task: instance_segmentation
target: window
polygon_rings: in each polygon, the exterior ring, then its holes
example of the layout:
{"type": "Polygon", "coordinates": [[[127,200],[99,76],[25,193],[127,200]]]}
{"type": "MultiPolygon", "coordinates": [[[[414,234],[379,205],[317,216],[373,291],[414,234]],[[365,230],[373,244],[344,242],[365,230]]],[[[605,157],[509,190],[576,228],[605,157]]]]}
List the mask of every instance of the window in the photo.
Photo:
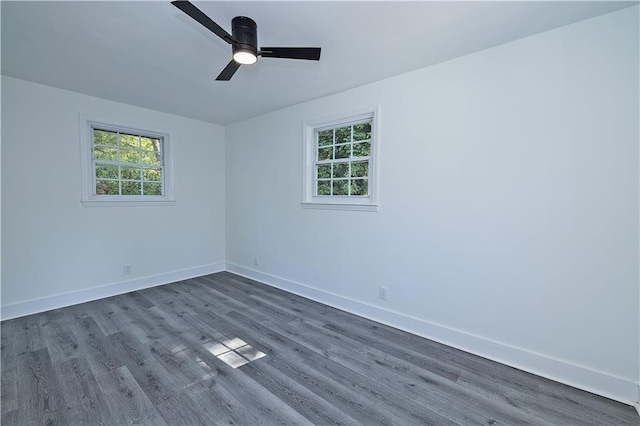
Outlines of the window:
{"type": "Polygon", "coordinates": [[[345,118],[305,125],[305,190],[303,207],[308,208],[346,209],[357,210],[376,210],[375,197],[376,182],[375,167],[376,135],[378,131],[376,123],[376,110],[345,118]]]}
{"type": "Polygon", "coordinates": [[[144,204],[151,203],[164,203],[172,201],[172,196],[169,161],[169,138],[167,134],[121,126],[90,120],[82,120],[83,134],[82,148],[83,154],[83,204],[107,204],[120,205],[134,203],[144,204]]]}

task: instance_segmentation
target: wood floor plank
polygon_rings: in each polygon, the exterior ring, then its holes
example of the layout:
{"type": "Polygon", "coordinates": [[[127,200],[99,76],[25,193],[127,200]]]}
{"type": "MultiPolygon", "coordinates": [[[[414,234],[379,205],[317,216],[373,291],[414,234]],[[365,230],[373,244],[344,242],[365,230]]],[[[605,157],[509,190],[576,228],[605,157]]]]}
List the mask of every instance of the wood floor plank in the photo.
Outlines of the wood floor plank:
{"type": "Polygon", "coordinates": [[[17,409],[12,411],[5,413],[2,414],[2,424],[7,425],[17,425],[21,424],[19,420],[19,414],[17,409]]]}
{"type": "Polygon", "coordinates": [[[227,364],[204,348],[194,348],[185,350],[211,367],[214,372],[215,376],[207,380],[210,391],[221,387],[243,405],[246,410],[254,417],[258,419],[269,419],[268,424],[289,425],[311,424],[304,416],[285,404],[273,394],[248,376],[240,368],[235,369],[227,364]]]}
{"type": "Polygon", "coordinates": [[[18,345],[20,341],[20,337],[17,333],[18,324],[18,320],[13,319],[1,322],[0,331],[0,357],[3,364],[8,359],[15,357],[17,355],[18,345]]]}
{"type": "MultiPolygon", "coordinates": [[[[307,422],[305,418],[294,410],[286,408],[278,398],[270,392],[260,386],[253,380],[239,371],[234,375],[234,368],[226,364],[221,357],[216,357],[215,353],[207,343],[200,345],[189,342],[193,346],[174,355],[183,357],[199,363],[204,363],[209,369],[203,369],[201,365],[196,372],[209,384],[208,389],[210,394],[214,389],[224,388],[233,398],[247,407],[253,418],[272,418],[271,422],[275,424],[303,424],[307,422]],[[272,406],[279,406],[278,412],[273,410],[272,406]]],[[[231,341],[236,334],[231,330],[227,330],[229,336],[222,339],[218,346],[231,341]]],[[[174,370],[186,370],[178,368],[174,370]]],[[[193,372],[187,375],[193,376],[193,372]]],[[[228,348],[224,349],[229,352],[228,348]]]]}
{"type": "Polygon", "coordinates": [[[106,336],[111,335],[128,329],[128,323],[119,315],[119,311],[112,308],[109,303],[110,299],[103,299],[95,302],[91,314],[92,317],[102,332],[106,336]]]}
{"type": "Polygon", "coordinates": [[[123,294],[123,295],[118,296],[129,303],[134,304],[140,308],[144,309],[148,309],[153,307],[156,305],[153,303],[139,291],[134,291],[132,292],[123,294]]]}
{"type": "Polygon", "coordinates": [[[94,376],[88,364],[84,359],[74,357],[57,365],[57,370],[59,374],[61,389],[65,396],[67,407],[66,407],[70,424],[82,425],[103,424],[113,424],[118,420],[109,409],[103,393],[94,376]]]}
{"type": "Polygon", "coordinates": [[[125,360],[124,363],[130,373],[149,399],[155,404],[160,404],[175,395],[179,388],[174,387],[172,382],[176,377],[156,361],[148,348],[126,332],[121,332],[107,337],[113,346],[114,350],[120,353],[118,357],[125,360]]]}
{"type": "Polygon", "coordinates": [[[205,288],[212,292],[214,296],[224,295],[226,301],[235,300],[244,307],[243,312],[247,307],[251,308],[251,312],[259,312],[263,317],[266,313],[267,318],[262,319],[277,322],[288,322],[297,320],[299,316],[284,309],[265,303],[258,299],[249,298],[247,293],[233,286],[229,286],[219,285],[217,281],[213,280],[208,276],[193,279],[195,282],[201,284],[205,288]]]}
{"type": "Polygon", "coordinates": [[[340,326],[333,324],[327,324],[323,327],[332,332],[341,335],[352,340],[355,344],[367,346],[408,362],[424,370],[442,377],[449,380],[456,381],[459,377],[461,372],[460,370],[437,359],[408,351],[405,348],[391,345],[386,345],[376,340],[368,338],[353,330],[346,323],[340,326]]]}
{"type": "Polygon", "coordinates": [[[239,341],[232,330],[227,330],[229,335],[214,346],[222,347],[224,351],[216,351],[211,343],[190,347],[179,354],[185,354],[190,358],[203,363],[211,368],[206,381],[209,394],[219,392],[222,388],[236,401],[245,406],[251,417],[272,419],[267,423],[278,424],[303,424],[308,423],[304,416],[284,405],[282,401],[250,377],[243,373],[241,369],[229,365],[223,358],[225,352],[230,352],[229,347],[236,347],[228,342],[239,341]],[[275,412],[274,407],[279,407],[275,412]],[[223,343],[229,346],[224,347],[223,343]]]}
{"type": "Polygon", "coordinates": [[[83,303],[73,305],[66,307],[62,310],[66,319],[77,319],[91,316],[95,314],[103,303],[100,298],[99,300],[95,300],[83,303]]]}
{"type": "Polygon", "coordinates": [[[211,378],[191,386],[184,391],[191,395],[199,411],[205,415],[213,419],[213,424],[226,425],[255,425],[269,423],[270,419],[257,417],[252,410],[246,410],[244,402],[239,401],[214,378],[211,378]]]}
{"type": "Polygon", "coordinates": [[[280,301],[279,298],[265,297],[261,294],[249,293],[246,298],[260,301],[263,305],[269,305],[275,308],[285,311],[294,316],[294,322],[303,320],[307,323],[313,324],[320,327],[325,324],[325,321],[306,314],[303,310],[297,307],[289,305],[288,303],[280,301]]]}
{"type": "Polygon", "coordinates": [[[64,318],[64,309],[55,309],[47,311],[31,315],[30,317],[32,321],[38,323],[42,327],[53,321],[58,321],[64,318]]]}
{"type": "MultiPolygon", "coordinates": [[[[146,298],[153,303],[156,304],[154,301],[164,300],[164,299],[168,298],[166,294],[158,290],[159,286],[155,287],[151,287],[139,290],[137,292],[146,298]]],[[[168,285],[169,287],[177,285],[173,283],[168,285]]]]}
{"type": "Polygon", "coordinates": [[[162,332],[158,324],[151,319],[146,309],[139,307],[134,298],[119,297],[113,298],[105,299],[105,303],[109,310],[109,316],[116,315],[119,323],[118,327],[119,331],[126,331],[142,343],[148,343],[160,337],[162,332]]]}
{"type": "Polygon", "coordinates": [[[16,358],[16,374],[18,401],[16,420],[16,425],[51,424],[66,424],[69,420],[66,413],[66,404],[58,378],[52,366],[47,348],[23,353],[16,358]]]}
{"type": "MultiPolygon", "coordinates": [[[[234,299],[227,297],[225,294],[211,290],[205,293],[192,290],[183,294],[183,299],[190,302],[189,306],[196,312],[204,310],[214,310],[218,313],[223,314],[231,311],[238,310],[240,311],[248,309],[248,306],[234,299]]],[[[193,281],[195,282],[189,286],[195,288],[199,282],[193,281]]]]}
{"type": "Polygon", "coordinates": [[[77,317],[68,321],[69,326],[77,337],[80,346],[82,357],[88,362],[92,370],[97,374],[103,372],[112,371],[124,365],[123,360],[113,353],[111,345],[98,326],[92,317],[77,317]]]}
{"type": "Polygon", "coordinates": [[[50,355],[53,362],[58,363],[79,355],[80,348],[76,338],[73,332],[63,319],[44,322],[40,325],[40,329],[50,355]]]}
{"type": "MultiPolygon", "coordinates": [[[[376,325],[365,327],[355,320],[354,329],[349,332],[363,344],[397,355],[429,371],[436,371],[423,363],[432,361],[441,366],[449,365],[460,369],[465,387],[487,397],[498,398],[504,407],[513,406],[527,411],[534,417],[538,417],[544,411],[547,419],[557,421],[586,422],[591,415],[585,413],[597,410],[590,404],[571,418],[565,413],[559,412],[548,396],[559,393],[563,385],[537,377],[525,372],[498,364],[492,361],[473,356],[440,344],[434,345],[423,339],[418,342],[415,337],[388,327],[376,325]],[[540,400],[543,394],[548,394],[547,401],[540,400]],[[402,334],[405,340],[400,341],[397,336],[402,334]],[[421,345],[423,349],[422,354],[418,350],[421,345]],[[556,390],[550,392],[549,385],[556,390]],[[396,343],[389,346],[389,342],[396,343]],[[442,363],[441,358],[447,361],[442,363]]],[[[324,328],[337,330],[343,334],[346,332],[334,323],[329,323],[324,328]]],[[[621,419],[611,419],[614,425],[621,419]]],[[[566,387],[575,393],[575,388],[566,387]]]]}
{"type": "Polygon", "coordinates": [[[141,425],[156,425],[161,426],[167,424],[164,420],[125,365],[111,372],[104,373],[96,376],[96,380],[100,387],[104,395],[110,411],[117,419],[114,424],[122,425],[126,424],[141,425]]]}
{"type": "Polygon", "coordinates": [[[43,338],[37,318],[29,316],[13,319],[13,335],[16,343],[12,345],[13,355],[20,355],[46,348],[46,343],[43,338]]]}
{"type": "MultiPolygon", "coordinates": [[[[358,388],[359,393],[369,394],[382,401],[387,401],[385,407],[391,410],[401,411],[398,401],[416,416],[405,415],[404,423],[429,423],[434,421],[440,424],[450,421],[452,416],[463,424],[472,420],[477,421],[483,420],[491,424],[496,423],[496,419],[492,417],[482,418],[482,411],[475,408],[483,404],[477,399],[471,400],[460,387],[455,385],[455,381],[447,379],[430,382],[428,387],[420,378],[424,377],[408,368],[409,364],[387,357],[383,353],[372,350],[356,352],[340,349],[340,345],[334,343],[329,350],[321,355],[310,351],[304,355],[307,361],[314,360],[324,375],[338,382],[342,379],[347,378],[352,387],[358,388]],[[448,413],[448,408],[452,402],[457,402],[462,408],[461,412],[448,413]],[[438,398],[433,397],[433,386],[438,386],[438,398]],[[425,395],[419,398],[418,394],[425,395]]],[[[230,316],[252,329],[264,335],[272,336],[274,332],[271,326],[256,324],[236,313],[231,313],[230,316]]],[[[504,414],[501,416],[511,423],[526,424],[526,419],[522,416],[504,414]]],[[[291,344],[298,345],[296,335],[289,334],[286,340],[291,338],[291,344]]],[[[301,345],[295,348],[297,352],[305,353],[301,345]]],[[[275,332],[279,339],[285,339],[283,334],[275,332]]],[[[348,342],[343,342],[344,347],[354,346],[348,342]]],[[[438,375],[432,378],[438,380],[438,375]]]]}
{"type": "Polygon", "coordinates": [[[223,424],[248,425],[267,424],[376,425],[469,424],[518,425],[640,425],[640,418],[632,407],[573,388],[304,298],[228,272],[224,272],[1,322],[2,411],[0,420],[3,425],[60,424],[139,424],[148,425],[223,424]]]}
{"type": "MultiPolygon", "coordinates": [[[[294,341],[311,349],[318,355],[333,361],[344,367],[368,377],[374,378],[381,388],[392,391],[399,398],[403,397],[417,404],[425,404],[442,414],[446,413],[453,420],[462,424],[472,423],[478,421],[489,424],[500,423],[490,416],[484,417],[483,413],[489,411],[490,403],[476,399],[469,399],[463,388],[456,384],[459,375],[444,377],[416,367],[402,360],[372,348],[357,352],[352,351],[357,342],[338,334],[333,335],[321,333],[313,325],[301,323],[288,324],[275,330],[294,341]],[[454,402],[465,409],[450,414],[448,409],[454,402]],[[439,392],[433,392],[433,387],[437,387],[439,392]]],[[[513,423],[526,424],[526,420],[520,416],[508,416],[503,414],[503,418],[513,423]]],[[[491,407],[495,412],[498,407],[491,407]]]]}
{"type": "Polygon", "coordinates": [[[102,337],[106,337],[105,336],[102,331],[95,321],[92,316],[87,315],[77,316],[71,318],[67,317],[66,323],[71,330],[78,341],[86,340],[89,336],[94,335],[102,337]]]}
{"type": "Polygon", "coordinates": [[[216,424],[216,418],[210,414],[211,409],[205,409],[193,400],[190,393],[181,393],[158,405],[157,406],[158,411],[168,425],[209,425],[216,424]]]}
{"type": "Polygon", "coordinates": [[[184,350],[177,352],[173,352],[165,347],[159,342],[154,342],[149,347],[150,353],[171,375],[173,378],[172,382],[175,389],[180,390],[187,387],[215,376],[215,373],[210,366],[195,357],[191,356],[189,351],[184,350]]]}
{"type": "MultiPolygon", "coordinates": [[[[234,329],[241,334],[241,338],[246,339],[250,338],[251,344],[268,354],[263,361],[269,363],[280,371],[359,422],[366,424],[389,424],[396,418],[404,424],[416,424],[421,423],[420,419],[413,418],[409,419],[407,413],[392,406],[371,406],[366,404],[367,398],[360,393],[357,388],[368,389],[365,385],[358,386],[356,383],[366,379],[355,372],[347,372],[346,376],[330,379],[327,375],[327,365],[313,358],[313,353],[285,337],[249,319],[245,319],[245,324],[241,324],[232,318],[226,319],[213,313],[209,313],[210,318],[215,321],[218,326],[225,328],[227,333],[233,333],[234,329]],[[293,352],[295,357],[289,356],[293,352]]],[[[435,414],[440,424],[452,423],[435,414]]],[[[377,401],[382,399],[374,397],[377,401]]]]}
{"type": "MultiPolygon", "coordinates": [[[[323,324],[334,319],[341,314],[347,314],[337,309],[317,302],[309,304],[307,299],[302,297],[276,288],[270,287],[244,277],[232,275],[225,280],[218,278],[212,282],[219,286],[226,286],[241,289],[247,298],[257,300],[265,304],[277,307],[288,312],[298,319],[303,318],[308,322],[313,322],[317,324],[323,324]]],[[[342,321],[345,317],[340,317],[342,321]]]]}
{"type": "Polygon", "coordinates": [[[249,363],[242,367],[243,371],[250,377],[297,411],[315,425],[346,425],[357,424],[356,420],[334,406],[285,374],[268,363],[249,363]]]}
{"type": "MultiPolygon", "coordinates": [[[[403,359],[371,347],[356,354],[350,348],[358,345],[357,341],[341,335],[335,335],[332,345],[325,352],[323,356],[341,365],[372,378],[383,387],[418,404],[426,404],[434,410],[451,418],[458,423],[467,424],[479,421],[484,424],[528,424],[532,423],[545,424],[521,409],[516,404],[506,404],[501,400],[489,397],[484,393],[474,392],[459,383],[459,374],[443,375],[431,368],[419,367],[403,359]],[[452,413],[448,408],[454,403],[462,409],[452,413]],[[500,415],[490,415],[495,413],[500,415]]],[[[296,335],[299,337],[321,335],[312,331],[314,327],[306,327],[307,333],[296,335]]]]}
{"type": "Polygon", "coordinates": [[[16,357],[12,356],[2,360],[1,383],[0,391],[1,411],[3,416],[8,413],[17,409],[18,405],[16,369],[16,357]]]}
{"type": "Polygon", "coordinates": [[[146,292],[151,292],[158,295],[162,298],[174,298],[179,297],[184,293],[181,291],[181,287],[184,281],[179,281],[173,283],[154,287],[153,289],[146,289],[140,291],[143,296],[149,298],[149,294],[146,292]]]}
{"type": "Polygon", "coordinates": [[[157,316],[155,319],[166,323],[166,326],[171,328],[180,332],[187,331],[196,336],[203,343],[224,337],[219,331],[204,322],[200,321],[195,312],[188,308],[182,306],[181,303],[172,303],[166,305],[156,306],[148,310],[152,314],[157,316]]]}

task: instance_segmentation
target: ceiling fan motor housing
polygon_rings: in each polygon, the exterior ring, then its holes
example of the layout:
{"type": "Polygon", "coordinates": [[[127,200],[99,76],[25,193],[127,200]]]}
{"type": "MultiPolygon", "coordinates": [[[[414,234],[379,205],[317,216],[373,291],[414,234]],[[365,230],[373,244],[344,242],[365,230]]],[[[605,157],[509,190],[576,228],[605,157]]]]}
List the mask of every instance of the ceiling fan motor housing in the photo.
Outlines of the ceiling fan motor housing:
{"type": "Polygon", "coordinates": [[[238,43],[237,45],[233,45],[233,52],[240,50],[248,51],[252,53],[257,57],[258,56],[257,39],[257,23],[250,18],[242,16],[239,16],[232,19],[232,36],[238,43]]]}

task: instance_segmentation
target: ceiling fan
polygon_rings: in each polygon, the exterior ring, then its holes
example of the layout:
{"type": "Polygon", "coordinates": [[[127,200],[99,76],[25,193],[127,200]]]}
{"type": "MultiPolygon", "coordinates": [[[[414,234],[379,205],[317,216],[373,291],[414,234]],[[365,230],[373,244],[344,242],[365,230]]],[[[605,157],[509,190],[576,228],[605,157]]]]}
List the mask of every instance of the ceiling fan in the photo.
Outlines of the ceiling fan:
{"type": "Polygon", "coordinates": [[[233,57],[229,63],[215,79],[221,81],[229,81],[242,64],[248,65],[256,63],[258,56],[276,58],[312,60],[320,60],[321,48],[301,47],[262,47],[258,51],[257,44],[257,24],[250,17],[238,16],[232,19],[232,34],[228,33],[189,1],[172,1],[171,3],[192,18],[204,26],[232,46],[233,57]]]}

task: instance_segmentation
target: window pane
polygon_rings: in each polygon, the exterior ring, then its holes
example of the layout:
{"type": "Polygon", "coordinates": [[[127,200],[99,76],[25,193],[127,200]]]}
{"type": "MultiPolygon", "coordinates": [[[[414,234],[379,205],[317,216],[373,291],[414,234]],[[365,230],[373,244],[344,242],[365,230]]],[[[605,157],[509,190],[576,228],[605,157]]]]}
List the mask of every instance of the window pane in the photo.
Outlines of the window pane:
{"type": "Polygon", "coordinates": [[[365,123],[354,125],[353,132],[353,141],[367,140],[371,139],[371,122],[365,123]]]}
{"type": "Polygon", "coordinates": [[[161,136],[152,136],[156,133],[147,134],[143,131],[120,129],[104,124],[105,128],[97,124],[91,124],[90,132],[93,176],[91,176],[94,186],[88,199],[83,195],[83,200],[93,201],[93,196],[122,196],[128,195],[134,200],[133,196],[150,196],[154,198],[166,195],[166,191],[171,189],[171,182],[166,181],[164,148],[168,140],[161,136]]]}
{"type": "Polygon", "coordinates": [[[136,150],[126,149],[121,149],[120,154],[120,161],[122,162],[133,163],[139,163],[140,161],[140,152],[136,150]]]}
{"type": "Polygon", "coordinates": [[[331,195],[331,188],[330,181],[319,181],[317,185],[317,194],[318,196],[331,195]]]}
{"type": "Polygon", "coordinates": [[[327,148],[322,148],[318,149],[318,159],[319,161],[331,159],[333,158],[333,149],[334,148],[331,147],[327,148]]]}
{"type": "Polygon", "coordinates": [[[368,180],[366,179],[356,179],[351,181],[351,195],[356,196],[367,196],[368,194],[368,180]]]}
{"type": "Polygon", "coordinates": [[[359,143],[353,144],[353,157],[361,157],[370,156],[371,146],[370,142],[363,142],[359,143]]]}
{"type": "MultiPolygon", "coordinates": [[[[313,154],[308,156],[304,166],[305,176],[313,180],[312,185],[305,186],[304,193],[304,200],[313,203],[313,197],[335,197],[331,202],[337,204],[349,204],[349,197],[358,197],[354,202],[360,204],[371,204],[372,208],[374,199],[363,199],[362,197],[375,198],[374,188],[369,189],[370,174],[374,172],[373,131],[374,111],[351,117],[344,117],[339,121],[320,123],[310,132],[305,131],[304,143],[306,152],[313,154]]],[[[322,204],[322,199],[316,198],[316,202],[322,204]]]]}
{"type": "Polygon", "coordinates": [[[348,181],[346,180],[334,180],[333,183],[333,195],[348,195],[348,181]]]}
{"type": "Polygon", "coordinates": [[[94,144],[99,145],[106,145],[117,146],[117,134],[113,132],[104,131],[102,130],[94,129],[94,144]]]}
{"type": "Polygon", "coordinates": [[[345,145],[335,146],[335,158],[338,159],[349,158],[351,155],[351,146],[352,145],[349,144],[345,145]]]}
{"type": "Polygon", "coordinates": [[[117,181],[107,181],[101,180],[103,181],[96,181],[96,195],[119,195],[119,189],[117,181]]]}
{"type": "Polygon", "coordinates": [[[140,169],[138,168],[126,167],[121,167],[121,179],[134,180],[141,180],[140,173],[140,169]]]}
{"type": "Polygon", "coordinates": [[[333,168],[333,177],[336,178],[341,178],[348,177],[349,171],[349,167],[348,163],[334,163],[333,168]]]}
{"type": "Polygon", "coordinates": [[[139,148],[140,140],[139,136],[127,134],[120,134],[120,143],[121,147],[125,147],[138,149],[139,148]]]}
{"type": "Polygon", "coordinates": [[[137,181],[122,181],[122,195],[141,195],[141,182],[137,181]]]}
{"type": "Polygon", "coordinates": [[[160,141],[161,140],[153,138],[143,137],[141,139],[141,149],[150,151],[154,151],[159,152],[160,150],[160,141]]]}
{"type": "Polygon", "coordinates": [[[336,129],[335,130],[335,143],[341,143],[350,142],[351,140],[351,126],[346,126],[348,127],[344,127],[336,129]]]}
{"type": "Polygon", "coordinates": [[[96,160],[117,161],[117,148],[99,147],[94,147],[94,157],[96,160]]]}
{"type": "Polygon", "coordinates": [[[100,179],[103,178],[118,179],[118,166],[96,165],[96,178],[100,179]]]}
{"type": "Polygon", "coordinates": [[[369,162],[366,161],[362,162],[355,162],[351,163],[351,177],[368,177],[368,163],[369,162]]]}
{"type": "Polygon", "coordinates": [[[331,176],[331,164],[327,164],[325,165],[318,165],[317,168],[317,178],[319,179],[326,178],[330,178],[331,176]]]}
{"type": "Polygon", "coordinates": [[[142,154],[142,163],[144,164],[157,165],[161,165],[161,155],[159,152],[149,151],[142,151],[141,156],[142,154]]]}
{"type": "Polygon", "coordinates": [[[161,169],[143,169],[143,180],[148,181],[161,181],[162,179],[162,173],[161,169]]]}
{"type": "Polygon", "coordinates": [[[162,187],[161,183],[150,183],[144,182],[143,190],[144,194],[142,195],[162,195],[162,187]]]}
{"type": "Polygon", "coordinates": [[[333,142],[333,130],[331,129],[332,130],[319,131],[318,134],[318,146],[322,146],[331,145],[333,142]]]}

